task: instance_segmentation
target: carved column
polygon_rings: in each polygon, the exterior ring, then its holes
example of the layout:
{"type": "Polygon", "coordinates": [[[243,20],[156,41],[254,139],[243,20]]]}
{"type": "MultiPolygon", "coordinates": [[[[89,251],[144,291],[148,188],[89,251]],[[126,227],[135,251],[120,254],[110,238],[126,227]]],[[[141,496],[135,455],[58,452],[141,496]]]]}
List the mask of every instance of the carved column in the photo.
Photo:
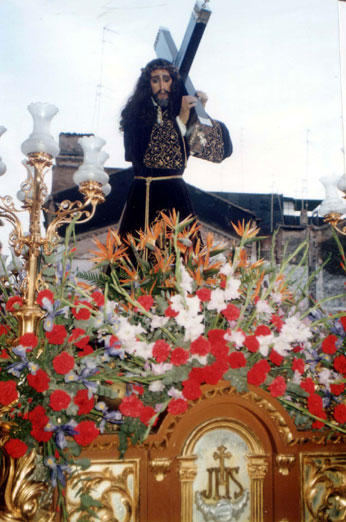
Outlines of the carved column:
{"type": "Polygon", "coordinates": [[[191,456],[177,457],[179,464],[179,477],[181,484],[181,519],[185,522],[192,522],[194,497],[193,499],[193,483],[195,478],[197,474],[197,466],[195,462],[197,460],[197,456],[193,455],[189,455],[191,456]]]}
{"type": "Polygon", "coordinates": [[[268,461],[266,457],[262,455],[251,455],[247,458],[249,459],[248,466],[248,470],[251,481],[251,522],[264,522],[264,508],[263,501],[264,479],[268,471],[268,461]]]}

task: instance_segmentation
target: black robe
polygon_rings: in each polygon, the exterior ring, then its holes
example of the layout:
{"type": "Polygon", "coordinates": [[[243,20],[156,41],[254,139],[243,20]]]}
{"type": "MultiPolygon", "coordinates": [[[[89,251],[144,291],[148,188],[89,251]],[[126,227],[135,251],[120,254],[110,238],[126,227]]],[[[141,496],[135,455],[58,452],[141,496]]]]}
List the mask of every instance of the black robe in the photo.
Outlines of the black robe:
{"type": "MultiPolygon", "coordinates": [[[[164,111],[161,123],[155,122],[152,126],[136,122],[131,129],[124,130],[125,160],[132,162],[135,177],[130,189],[126,204],[120,222],[119,231],[120,237],[125,237],[129,233],[133,234],[140,229],[144,230],[146,225],[151,223],[158,217],[160,210],[168,213],[174,208],[179,214],[180,222],[190,214],[195,215],[187,185],[182,178],[187,162],[189,151],[187,140],[183,137],[175,119],[169,119],[168,111],[164,111]]],[[[224,159],[232,154],[232,145],[227,128],[220,122],[224,143],[224,159]]]]}

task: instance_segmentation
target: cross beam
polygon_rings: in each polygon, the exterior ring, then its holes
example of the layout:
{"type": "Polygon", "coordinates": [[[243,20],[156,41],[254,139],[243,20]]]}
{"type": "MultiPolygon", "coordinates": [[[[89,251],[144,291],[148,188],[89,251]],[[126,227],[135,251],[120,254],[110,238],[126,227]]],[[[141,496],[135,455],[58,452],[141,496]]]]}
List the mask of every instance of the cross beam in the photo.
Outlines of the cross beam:
{"type": "MultiPolygon", "coordinates": [[[[154,48],[158,57],[165,59],[173,63],[178,69],[185,86],[187,94],[195,96],[196,91],[188,75],[206,26],[211,13],[209,9],[205,7],[206,2],[202,5],[197,1],[195,5],[179,51],[176,46],[169,30],[165,28],[160,28],[155,41],[154,48]]],[[[211,122],[201,102],[198,100],[195,110],[198,118],[201,123],[212,126],[211,122]]]]}

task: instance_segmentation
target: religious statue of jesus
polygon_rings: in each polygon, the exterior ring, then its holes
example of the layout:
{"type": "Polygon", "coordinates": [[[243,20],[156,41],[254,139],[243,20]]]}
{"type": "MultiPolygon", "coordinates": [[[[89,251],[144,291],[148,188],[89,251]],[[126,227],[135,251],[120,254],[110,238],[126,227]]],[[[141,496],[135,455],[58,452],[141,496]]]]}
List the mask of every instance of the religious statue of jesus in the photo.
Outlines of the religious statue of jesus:
{"type": "MultiPolygon", "coordinates": [[[[148,63],[142,71],[133,94],[129,99],[121,114],[120,127],[124,134],[125,160],[133,162],[134,178],[120,222],[119,233],[122,238],[129,233],[133,234],[140,229],[144,230],[158,217],[160,211],[168,212],[174,208],[179,213],[180,221],[190,215],[195,215],[187,186],[182,178],[190,152],[188,138],[197,119],[192,117],[198,97],[204,106],[208,97],[198,90],[195,97],[184,93],[184,85],[176,68],[168,60],[157,58],[148,63]]],[[[224,124],[218,122],[220,144],[222,159],[232,155],[232,145],[228,131],[224,124]]]]}

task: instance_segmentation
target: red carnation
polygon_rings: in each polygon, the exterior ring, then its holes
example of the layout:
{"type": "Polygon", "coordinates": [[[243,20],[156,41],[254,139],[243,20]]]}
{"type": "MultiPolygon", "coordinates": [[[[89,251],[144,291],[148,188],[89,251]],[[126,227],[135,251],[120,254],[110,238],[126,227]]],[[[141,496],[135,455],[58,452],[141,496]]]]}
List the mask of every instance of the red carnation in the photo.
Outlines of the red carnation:
{"type": "Polygon", "coordinates": [[[243,344],[247,347],[250,352],[254,353],[258,351],[260,346],[258,341],[255,335],[249,335],[251,336],[247,336],[243,344]]]}
{"type": "Polygon", "coordinates": [[[74,403],[79,407],[78,411],[78,415],[88,414],[93,408],[95,403],[93,395],[90,399],[88,396],[88,391],[85,389],[81,389],[83,390],[78,390],[75,397],[74,398],[74,403]]]}
{"type": "Polygon", "coordinates": [[[282,362],[284,359],[284,357],[277,352],[273,349],[272,349],[269,357],[270,361],[277,366],[280,366],[282,362]]]}
{"type": "Polygon", "coordinates": [[[13,458],[19,458],[23,456],[24,456],[27,451],[28,447],[26,443],[25,443],[21,440],[17,438],[11,438],[4,445],[5,449],[9,456],[13,458]]]}
{"type": "Polygon", "coordinates": [[[47,373],[42,369],[38,369],[35,375],[29,373],[27,376],[27,381],[29,385],[30,386],[36,390],[36,391],[41,393],[45,391],[49,388],[50,379],[47,373]]]}
{"type": "Polygon", "coordinates": [[[97,306],[104,306],[105,302],[105,299],[103,294],[99,291],[94,291],[91,295],[92,298],[97,306]]]}
{"type": "Polygon", "coordinates": [[[21,336],[18,341],[18,344],[22,345],[24,347],[33,349],[34,348],[38,345],[38,340],[37,336],[33,333],[26,333],[21,336]]]}
{"type": "Polygon", "coordinates": [[[195,367],[191,369],[188,376],[189,378],[189,380],[193,380],[194,381],[198,384],[205,382],[205,367],[195,367]]]}
{"type": "Polygon", "coordinates": [[[321,412],[323,412],[323,404],[322,397],[315,393],[312,393],[308,398],[308,406],[309,412],[318,417],[321,417],[321,412]]]}
{"type": "Polygon", "coordinates": [[[271,334],[271,331],[269,327],[265,325],[259,325],[256,329],[254,333],[257,336],[266,336],[271,334]]]}
{"type": "Polygon", "coordinates": [[[178,312],[174,311],[171,307],[170,305],[165,311],[165,317],[175,318],[178,314],[178,312]]]}
{"type": "Polygon", "coordinates": [[[143,424],[148,425],[153,416],[157,413],[155,411],[151,406],[145,406],[141,409],[140,416],[140,420],[143,424]]]}
{"type": "Polygon", "coordinates": [[[78,357],[82,357],[92,354],[94,350],[92,346],[88,344],[86,344],[80,347],[80,351],[77,354],[78,357]]]}
{"type": "Polygon", "coordinates": [[[340,424],[342,424],[346,423],[346,405],[344,404],[338,404],[334,409],[333,415],[335,420],[340,424]]]}
{"type": "Polygon", "coordinates": [[[183,395],[186,399],[190,400],[194,400],[199,398],[201,395],[201,391],[199,383],[191,379],[189,379],[182,382],[183,386],[183,395]]]}
{"type": "Polygon", "coordinates": [[[305,369],[305,364],[303,360],[304,359],[294,358],[292,365],[292,370],[297,371],[299,372],[297,373],[303,374],[305,369]]]}
{"type": "Polygon", "coordinates": [[[61,345],[64,341],[66,339],[67,333],[65,326],[63,325],[54,324],[52,330],[50,331],[46,331],[45,334],[47,339],[50,344],[61,345]]]}
{"type": "Polygon", "coordinates": [[[166,361],[169,355],[170,351],[170,347],[165,341],[161,340],[157,340],[154,345],[152,350],[153,356],[156,360],[156,361],[160,363],[166,361]]]}
{"type": "Polygon", "coordinates": [[[191,353],[203,356],[208,354],[211,348],[210,344],[208,340],[201,336],[200,335],[197,339],[191,342],[190,349],[191,353]]]}
{"type": "Polygon", "coordinates": [[[237,307],[231,303],[229,303],[225,309],[221,310],[221,314],[229,321],[233,321],[238,319],[240,315],[240,311],[238,307],[237,307]]]}
{"type": "Polygon", "coordinates": [[[345,383],[342,383],[338,384],[330,384],[330,388],[331,392],[334,396],[338,396],[340,395],[344,392],[345,388],[345,383]]]}
{"type": "Polygon", "coordinates": [[[47,299],[53,303],[54,301],[54,295],[52,291],[48,289],[44,289],[46,290],[43,290],[38,293],[36,301],[41,307],[44,306],[43,299],[47,299]]]}
{"type": "Polygon", "coordinates": [[[154,303],[154,300],[152,296],[150,295],[142,295],[137,298],[138,303],[148,312],[153,305],[154,303]]]}
{"type": "Polygon", "coordinates": [[[38,427],[34,427],[30,432],[31,436],[38,442],[48,442],[51,438],[54,432],[50,431],[46,431],[42,428],[38,427]]]}
{"type": "Polygon", "coordinates": [[[283,324],[284,326],[284,321],[278,316],[273,314],[271,317],[271,322],[275,327],[278,332],[280,332],[282,328],[283,324]]]}
{"type": "Polygon", "coordinates": [[[144,406],[141,400],[134,394],[129,395],[131,396],[125,397],[123,398],[121,403],[119,407],[120,412],[125,416],[134,417],[139,417],[141,411],[144,406]]]}
{"type": "Polygon", "coordinates": [[[269,386],[270,394],[274,397],[282,396],[284,393],[286,389],[286,384],[285,379],[281,376],[277,376],[272,382],[269,386]]]}
{"type": "Polygon", "coordinates": [[[49,420],[49,418],[47,417],[45,408],[39,405],[32,410],[28,413],[28,418],[32,424],[33,427],[37,428],[41,428],[45,427],[49,420]]]}
{"type": "Polygon", "coordinates": [[[15,401],[18,397],[18,394],[16,386],[16,382],[12,380],[7,380],[9,381],[0,381],[0,404],[6,406],[10,404],[15,401]]]}
{"type": "Polygon", "coordinates": [[[334,366],[335,370],[343,374],[345,374],[346,372],[346,357],[343,355],[338,355],[340,356],[336,356],[334,360],[334,366]]]}
{"type": "Polygon", "coordinates": [[[75,362],[73,357],[69,354],[67,352],[63,351],[53,359],[53,366],[57,374],[63,375],[69,373],[74,367],[75,362]]]}
{"type": "Polygon", "coordinates": [[[76,300],[75,299],[74,305],[76,306],[72,308],[72,313],[74,317],[78,320],[89,320],[91,314],[90,310],[92,306],[88,301],[82,300],[84,301],[76,300]]]}
{"type": "MultiPolygon", "coordinates": [[[[312,425],[312,428],[316,429],[320,429],[324,427],[325,423],[323,421],[319,420],[315,420],[312,425]]],[[[327,419],[327,415],[325,411],[323,410],[321,410],[317,416],[321,419],[327,419]]]]}
{"type": "Polygon", "coordinates": [[[211,297],[211,289],[207,288],[202,288],[198,290],[197,289],[196,294],[200,300],[200,301],[205,302],[206,302],[210,301],[211,297]]]}
{"type": "Polygon", "coordinates": [[[9,328],[5,325],[0,325],[0,336],[5,335],[9,332],[9,328]]]}
{"type": "Polygon", "coordinates": [[[227,359],[229,363],[231,368],[235,369],[247,366],[246,365],[246,359],[243,353],[241,352],[234,351],[229,355],[227,359]]]}
{"type": "Polygon", "coordinates": [[[335,343],[336,343],[337,339],[336,335],[330,334],[322,341],[322,351],[327,354],[334,354],[337,350],[335,343]]]}
{"type": "Polygon", "coordinates": [[[217,361],[211,365],[205,367],[205,379],[206,383],[212,385],[216,385],[222,378],[224,374],[228,369],[228,363],[223,361],[217,361]]]}
{"type": "Polygon", "coordinates": [[[170,362],[175,366],[180,366],[184,364],[188,361],[189,357],[189,352],[180,347],[176,347],[171,353],[171,355],[170,362]]]}
{"type": "Polygon", "coordinates": [[[300,387],[303,389],[308,393],[311,394],[313,394],[315,390],[315,385],[313,380],[309,377],[302,381],[301,380],[300,387]]]}
{"type": "Polygon", "coordinates": [[[85,333],[86,333],[84,329],[80,328],[74,328],[71,333],[68,339],[68,343],[69,342],[76,345],[79,343],[86,344],[89,342],[90,336],[86,336],[85,333]],[[84,342],[85,339],[85,343],[84,342]]]}
{"type": "Polygon", "coordinates": [[[81,422],[74,428],[78,433],[73,436],[74,440],[81,446],[87,446],[99,435],[99,431],[96,427],[93,421],[86,420],[81,422]]]}
{"type": "Polygon", "coordinates": [[[179,398],[177,399],[171,399],[171,401],[170,401],[167,409],[170,414],[175,415],[180,415],[184,413],[187,409],[188,407],[188,402],[183,399],[179,398]]]}
{"type": "MultiPolygon", "coordinates": [[[[6,350],[4,350],[4,349],[0,351],[0,359],[9,359],[10,357],[6,350]]],[[[1,372],[1,368],[0,370],[1,372]]]]}
{"type": "Polygon", "coordinates": [[[70,404],[71,398],[69,394],[62,390],[56,390],[51,393],[50,398],[49,406],[55,411],[60,411],[64,409],[68,408],[69,404],[70,404]]]}
{"type": "Polygon", "coordinates": [[[211,344],[221,344],[219,343],[227,344],[227,342],[224,337],[224,336],[226,332],[225,330],[217,329],[212,329],[208,331],[208,339],[211,344]]]}
{"type": "Polygon", "coordinates": [[[254,364],[254,366],[248,371],[247,378],[248,383],[253,385],[258,386],[264,383],[265,380],[270,369],[270,366],[266,360],[261,360],[254,364]]]}
{"type": "Polygon", "coordinates": [[[12,312],[24,305],[22,298],[18,296],[11,296],[6,303],[5,307],[6,311],[12,312]]]}
{"type": "Polygon", "coordinates": [[[346,316],[343,316],[339,318],[340,321],[345,331],[346,331],[346,316]]]}
{"type": "Polygon", "coordinates": [[[229,350],[229,347],[224,343],[214,343],[212,346],[211,351],[212,355],[217,359],[221,360],[226,358],[228,354],[229,350]]]}

